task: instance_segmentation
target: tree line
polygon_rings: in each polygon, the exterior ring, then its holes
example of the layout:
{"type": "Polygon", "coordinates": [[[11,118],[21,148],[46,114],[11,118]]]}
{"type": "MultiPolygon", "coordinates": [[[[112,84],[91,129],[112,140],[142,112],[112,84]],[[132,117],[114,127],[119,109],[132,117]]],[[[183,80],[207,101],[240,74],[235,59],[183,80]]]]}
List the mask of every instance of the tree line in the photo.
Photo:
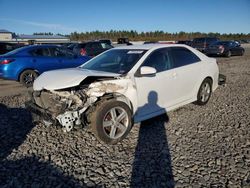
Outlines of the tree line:
{"type": "MultiPolygon", "coordinates": [[[[223,34],[215,32],[204,33],[202,32],[184,32],[184,31],[172,33],[161,31],[139,32],[132,30],[129,31],[123,30],[97,31],[83,32],[75,32],[68,34],[70,35],[55,34],[58,35],[65,36],[70,38],[73,41],[83,41],[101,39],[110,39],[113,41],[117,41],[117,37],[118,38],[124,37],[129,38],[130,41],[165,41],[188,40],[192,40],[193,38],[202,37],[216,37],[222,40],[242,40],[246,39],[249,40],[250,38],[250,33],[246,34],[242,33],[223,33],[223,34]]],[[[37,34],[42,35],[40,34],[49,35],[53,35],[53,33],[49,32],[47,33],[33,33],[37,35],[37,34]]]]}

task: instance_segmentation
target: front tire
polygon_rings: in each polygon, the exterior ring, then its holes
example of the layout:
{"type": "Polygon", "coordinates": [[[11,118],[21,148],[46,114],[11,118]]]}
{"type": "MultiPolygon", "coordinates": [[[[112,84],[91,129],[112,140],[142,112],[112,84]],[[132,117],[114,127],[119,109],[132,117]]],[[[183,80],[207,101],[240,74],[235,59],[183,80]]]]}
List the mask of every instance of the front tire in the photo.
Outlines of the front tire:
{"type": "Polygon", "coordinates": [[[203,105],[207,104],[207,103],[209,100],[212,93],[212,80],[208,78],[206,78],[202,83],[200,87],[197,95],[197,99],[196,103],[199,105],[203,105]]]}
{"type": "Polygon", "coordinates": [[[20,83],[27,87],[28,87],[32,86],[34,81],[37,77],[38,75],[35,71],[31,70],[26,70],[24,71],[20,74],[20,78],[19,79],[20,83]]]}
{"type": "Polygon", "coordinates": [[[119,142],[125,138],[130,131],[132,126],[132,113],[130,109],[126,103],[112,99],[110,100],[106,100],[99,102],[92,112],[89,115],[89,119],[91,128],[94,134],[97,138],[99,140],[107,144],[115,144],[119,142]]]}

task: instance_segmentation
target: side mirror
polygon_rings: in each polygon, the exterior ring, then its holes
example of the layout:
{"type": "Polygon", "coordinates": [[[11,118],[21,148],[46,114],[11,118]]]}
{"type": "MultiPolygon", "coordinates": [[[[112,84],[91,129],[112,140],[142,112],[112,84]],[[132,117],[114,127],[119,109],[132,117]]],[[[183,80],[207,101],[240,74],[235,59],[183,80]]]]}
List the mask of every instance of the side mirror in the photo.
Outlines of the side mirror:
{"type": "Polygon", "coordinates": [[[140,69],[140,73],[143,77],[143,75],[147,76],[151,76],[155,75],[157,71],[156,70],[155,68],[147,66],[142,66],[140,69]]]}

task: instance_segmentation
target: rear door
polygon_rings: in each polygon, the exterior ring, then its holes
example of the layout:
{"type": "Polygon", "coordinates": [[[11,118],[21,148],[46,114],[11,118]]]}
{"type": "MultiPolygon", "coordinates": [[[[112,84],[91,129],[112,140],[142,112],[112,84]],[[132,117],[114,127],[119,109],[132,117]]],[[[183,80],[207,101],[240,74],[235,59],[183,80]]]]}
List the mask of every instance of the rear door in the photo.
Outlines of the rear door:
{"type": "Polygon", "coordinates": [[[78,58],[72,53],[66,49],[65,49],[58,47],[52,47],[54,48],[50,48],[51,58],[53,58],[55,62],[58,62],[57,67],[58,69],[65,68],[69,68],[76,67],[82,64],[80,58],[78,58]]]}
{"type": "Polygon", "coordinates": [[[176,83],[176,97],[177,95],[176,103],[181,103],[185,101],[189,100],[195,96],[196,94],[195,87],[200,79],[202,72],[203,66],[199,57],[194,54],[193,52],[188,49],[184,47],[171,47],[171,53],[170,53],[173,60],[173,70],[175,70],[176,74],[175,85],[176,83]]]}
{"type": "Polygon", "coordinates": [[[42,72],[58,68],[59,66],[59,61],[51,57],[51,52],[50,54],[49,48],[45,47],[47,48],[40,47],[42,48],[37,48],[33,50],[30,51],[31,56],[30,60],[34,66],[34,68],[38,70],[40,74],[42,72]]]}

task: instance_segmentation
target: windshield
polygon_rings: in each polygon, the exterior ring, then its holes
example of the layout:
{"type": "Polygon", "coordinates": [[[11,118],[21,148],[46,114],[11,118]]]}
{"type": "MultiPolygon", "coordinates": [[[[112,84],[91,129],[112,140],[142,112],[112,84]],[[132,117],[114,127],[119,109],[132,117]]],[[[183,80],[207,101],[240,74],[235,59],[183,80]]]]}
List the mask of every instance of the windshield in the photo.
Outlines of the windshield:
{"type": "Polygon", "coordinates": [[[136,64],[141,57],[145,54],[146,50],[139,50],[119,49],[115,49],[106,52],[95,58],[89,61],[85,64],[81,66],[81,67],[85,69],[109,72],[120,74],[124,74],[130,71],[132,67],[136,64]]]}

